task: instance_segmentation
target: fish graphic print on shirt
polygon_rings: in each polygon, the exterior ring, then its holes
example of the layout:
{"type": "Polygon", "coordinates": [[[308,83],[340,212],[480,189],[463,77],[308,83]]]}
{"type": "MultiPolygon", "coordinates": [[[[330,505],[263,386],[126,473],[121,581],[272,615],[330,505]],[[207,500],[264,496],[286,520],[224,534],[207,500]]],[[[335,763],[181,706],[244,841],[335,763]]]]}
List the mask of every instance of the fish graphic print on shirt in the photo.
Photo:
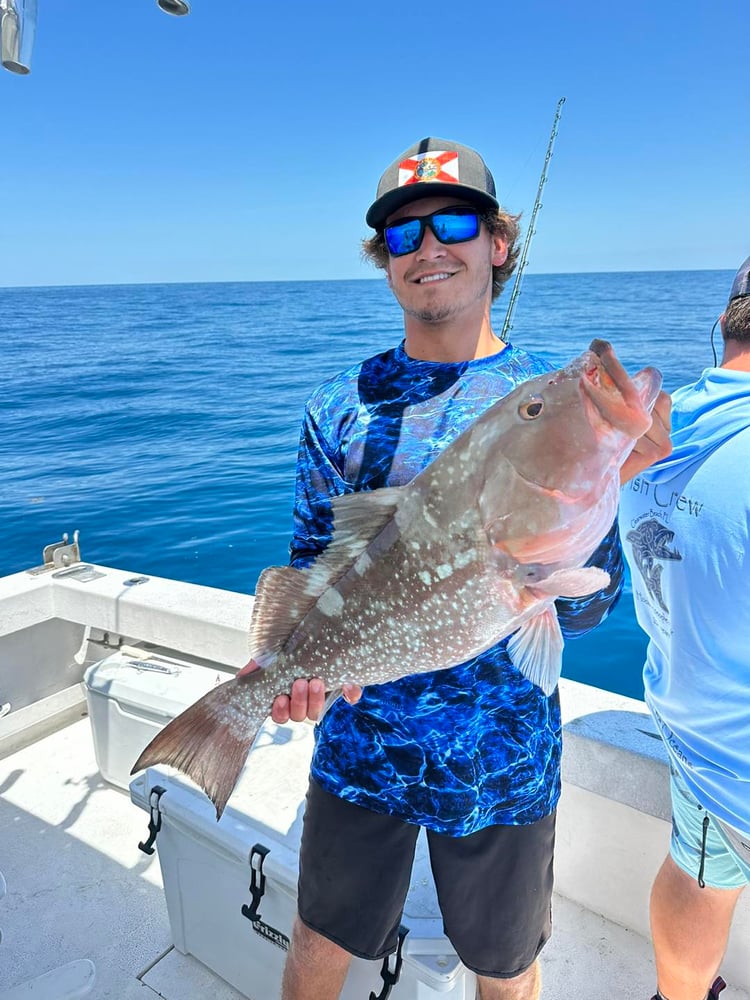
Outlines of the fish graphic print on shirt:
{"type": "Polygon", "coordinates": [[[664,560],[678,560],[682,558],[679,552],[670,547],[674,539],[674,532],[656,519],[652,517],[638,525],[638,527],[627,533],[626,539],[632,546],[633,558],[642,576],[648,591],[666,613],[669,609],[665,603],[661,585],[661,579],[664,560]]]}
{"type": "MultiPolygon", "coordinates": [[[[493,824],[530,824],[553,812],[560,794],[561,722],[557,690],[548,697],[513,666],[506,651],[507,638],[484,653],[456,667],[406,677],[366,689],[356,706],[337,700],[318,726],[311,774],[324,789],[351,802],[452,836],[466,835],[493,824]]],[[[510,346],[492,357],[449,365],[410,359],[402,346],[373,357],[327,381],[313,394],[306,409],[300,441],[291,556],[295,567],[308,566],[330,541],[332,525],[330,498],[341,494],[407,484],[486,409],[527,379],[554,369],[547,361],[510,346]]],[[[584,634],[604,619],[620,594],[624,565],[615,525],[588,562],[610,573],[610,586],[590,596],[555,602],[565,639],[584,634]]]]}

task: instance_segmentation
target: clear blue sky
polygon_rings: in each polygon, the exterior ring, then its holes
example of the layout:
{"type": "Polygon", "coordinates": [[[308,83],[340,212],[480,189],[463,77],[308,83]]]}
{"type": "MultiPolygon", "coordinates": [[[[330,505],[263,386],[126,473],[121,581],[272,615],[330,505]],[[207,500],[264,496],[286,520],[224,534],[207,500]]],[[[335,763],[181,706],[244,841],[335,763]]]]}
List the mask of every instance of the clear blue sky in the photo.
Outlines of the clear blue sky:
{"type": "Polygon", "coordinates": [[[429,3],[263,3],[258,0],[193,0],[189,17],[169,17],[151,0],[40,0],[31,75],[22,78],[0,70],[0,149],[4,170],[0,285],[353,278],[374,276],[359,257],[359,240],[369,233],[363,219],[382,170],[406,147],[428,133],[478,147],[493,170],[503,204],[530,217],[557,99],[567,99],[529,259],[529,272],[736,268],[750,251],[748,88],[747,48],[750,8],[745,0],[637,0],[625,5],[598,1],[487,3],[434,0],[429,3]]]}

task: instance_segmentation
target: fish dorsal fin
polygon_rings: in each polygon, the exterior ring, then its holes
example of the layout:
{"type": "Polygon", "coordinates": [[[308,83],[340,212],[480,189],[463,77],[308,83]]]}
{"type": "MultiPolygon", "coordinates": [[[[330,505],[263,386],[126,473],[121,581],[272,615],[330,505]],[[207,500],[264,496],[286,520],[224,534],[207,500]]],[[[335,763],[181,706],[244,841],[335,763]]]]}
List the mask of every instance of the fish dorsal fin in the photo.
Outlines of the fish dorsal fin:
{"type": "Polygon", "coordinates": [[[393,518],[404,493],[405,487],[392,487],[369,492],[342,495],[331,500],[334,519],[332,541],[310,566],[302,569],[291,567],[269,567],[261,573],[256,589],[250,632],[250,655],[262,666],[267,666],[328,588],[334,585],[342,577],[371,542],[393,518]]]}
{"type": "Polygon", "coordinates": [[[323,555],[327,556],[332,549],[346,541],[366,540],[360,548],[364,548],[393,516],[407,493],[408,487],[400,486],[340,495],[332,499],[331,504],[334,516],[333,539],[323,555]]]}
{"type": "Polygon", "coordinates": [[[295,628],[317,600],[319,595],[307,593],[306,588],[308,581],[307,571],[293,568],[273,566],[263,570],[257,582],[250,627],[249,644],[250,656],[262,667],[267,667],[278,653],[295,628]]]}
{"type": "Polygon", "coordinates": [[[309,586],[315,591],[316,599],[345,573],[368,546],[394,518],[399,505],[404,499],[408,487],[390,487],[372,491],[347,494],[333,498],[331,505],[334,517],[332,538],[329,544],[312,565],[303,571],[311,582],[309,586]]]}

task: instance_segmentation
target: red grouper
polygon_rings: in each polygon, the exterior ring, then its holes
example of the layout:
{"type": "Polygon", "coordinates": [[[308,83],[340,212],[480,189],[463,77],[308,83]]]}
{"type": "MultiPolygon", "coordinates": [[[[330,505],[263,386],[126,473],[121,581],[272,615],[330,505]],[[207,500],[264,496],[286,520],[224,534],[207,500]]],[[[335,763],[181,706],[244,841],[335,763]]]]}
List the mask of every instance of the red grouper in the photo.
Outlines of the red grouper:
{"type": "Polygon", "coordinates": [[[609,583],[606,571],[584,565],[613,523],[618,502],[620,469],[636,439],[648,430],[662,378],[657,369],[645,368],[630,379],[608,343],[598,340],[568,367],[532,378],[493,405],[408,484],[333,498],[334,528],[331,543],[309,568],[267,567],[259,577],[250,629],[250,654],[261,668],[223,683],[171,721],[142,752],[132,771],[163,762],[188,774],[210,796],[219,819],[275,694],[289,691],[294,678],[318,675],[335,691],[346,681],[368,686],[463,663],[510,635],[507,652],[520,671],[549,695],[559,681],[563,644],[553,600],[591,594],[609,583]]]}

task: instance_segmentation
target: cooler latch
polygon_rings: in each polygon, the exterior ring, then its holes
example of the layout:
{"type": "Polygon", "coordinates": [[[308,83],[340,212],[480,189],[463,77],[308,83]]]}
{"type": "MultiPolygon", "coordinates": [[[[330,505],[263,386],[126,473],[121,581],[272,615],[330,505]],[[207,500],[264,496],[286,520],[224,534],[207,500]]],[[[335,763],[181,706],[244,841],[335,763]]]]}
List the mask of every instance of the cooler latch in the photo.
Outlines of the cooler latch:
{"type": "Polygon", "coordinates": [[[268,942],[273,944],[285,951],[289,951],[290,939],[286,934],[262,920],[258,908],[265,891],[266,879],[263,870],[265,858],[270,853],[269,849],[258,843],[253,846],[250,853],[249,861],[252,873],[249,889],[252,896],[252,901],[250,905],[242,905],[241,914],[251,921],[253,931],[268,942]]]}
{"type": "Polygon", "coordinates": [[[249,889],[252,897],[251,905],[243,904],[241,909],[242,915],[254,922],[260,919],[258,908],[262,897],[265,891],[266,879],[263,873],[263,864],[270,850],[257,842],[250,851],[250,865],[252,873],[249,889]]]}
{"type": "Polygon", "coordinates": [[[154,785],[150,792],[149,801],[150,818],[148,828],[149,835],[147,841],[143,842],[139,842],[138,846],[140,850],[149,855],[154,855],[154,845],[158,832],[161,830],[162,818],[159,808],[159,802],[166,789],[158,785],[154,785]]]}
{"type": "Polygon", "coordinates": [[[410,930],[402,924],[399,929],[397,950],[384,958],[381,970],[381,977],[384,984],[381,991],[377,996],[374,992],[370,993],[369,1000],[387,1000],[393,988],[399,980],[403,960],[402,953],[403,942],[410,930]],[[391,968],[391,960],[393,960],[393,965],[391,968]]]}

